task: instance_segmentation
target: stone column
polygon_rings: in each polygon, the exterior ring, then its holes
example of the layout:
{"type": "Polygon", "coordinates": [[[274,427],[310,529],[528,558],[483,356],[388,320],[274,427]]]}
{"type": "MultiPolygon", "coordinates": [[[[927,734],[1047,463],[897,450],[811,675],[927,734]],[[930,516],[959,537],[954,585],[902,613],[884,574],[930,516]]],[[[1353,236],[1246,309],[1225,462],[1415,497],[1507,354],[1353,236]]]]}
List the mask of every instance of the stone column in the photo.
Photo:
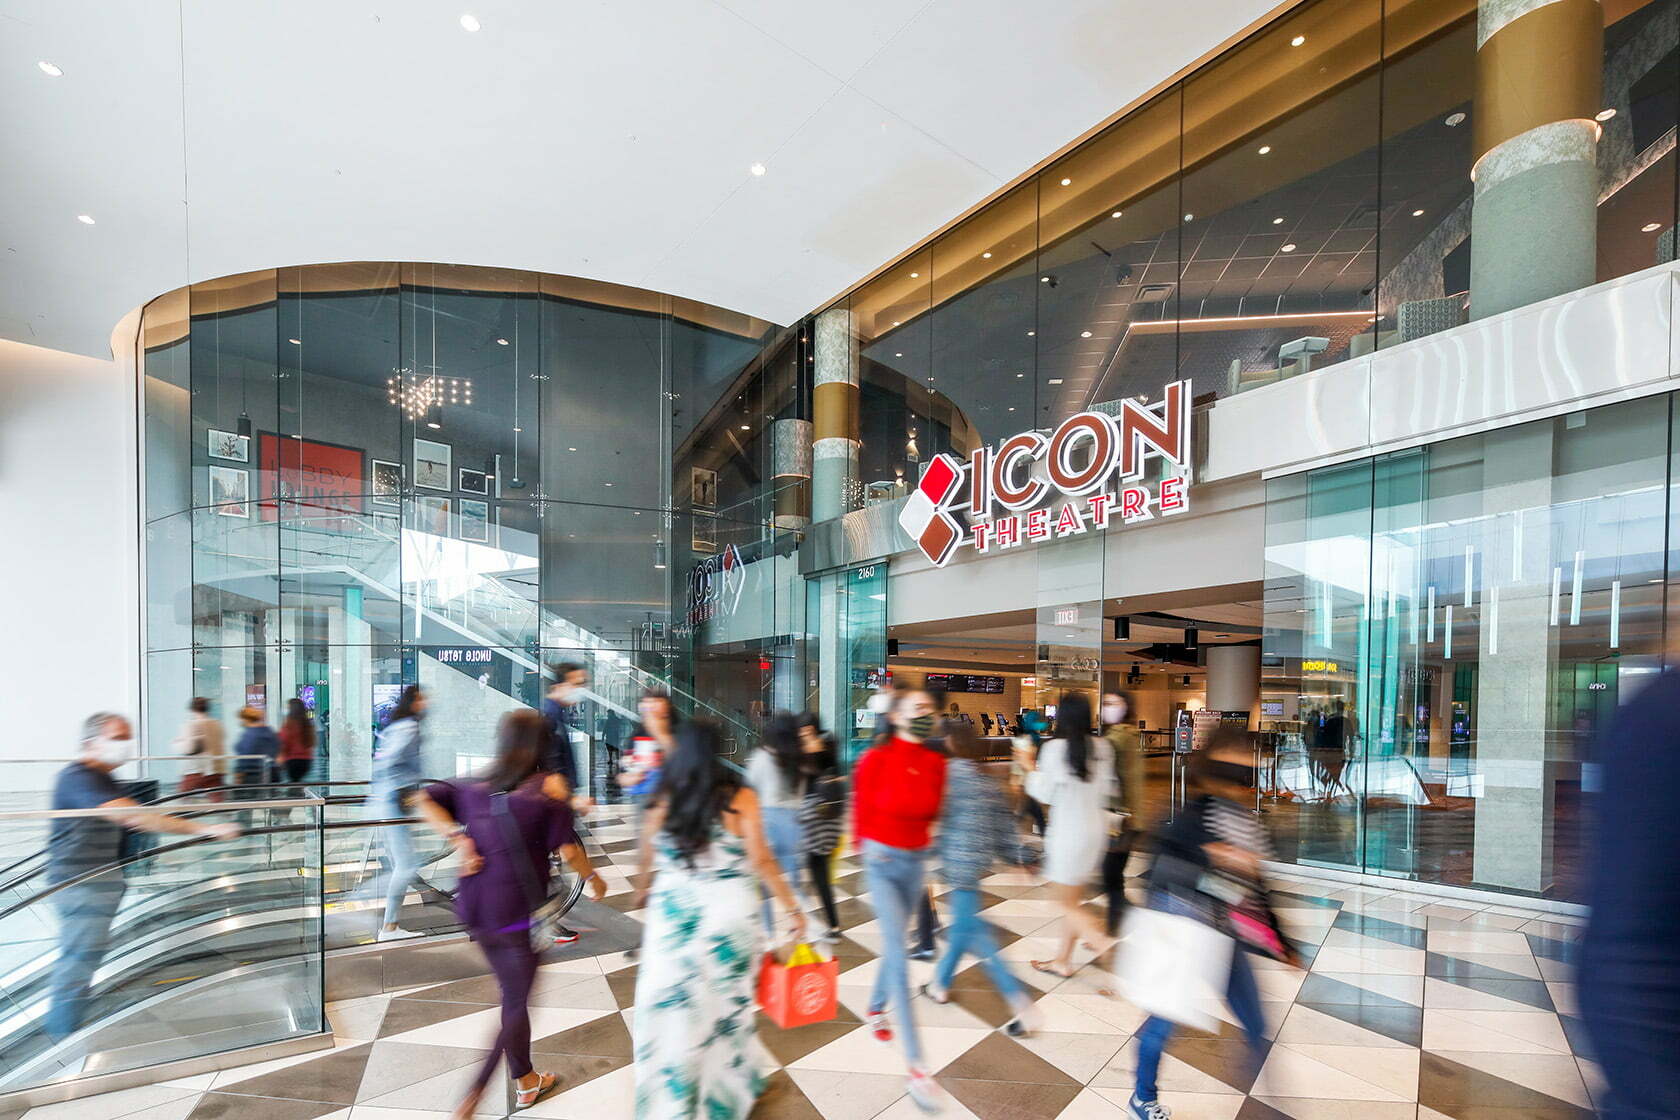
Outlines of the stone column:
{"type": "Polygon", "coordinates": [[[1209,645],[1206,650],[1207,685],[1206,690],[1207,708],[1218,711],[1247,711],[1253,713],[1259,697],[1260,648],[1256,645],[1209,645]]]}
{"type": "Polygon", "coordinates": [[[1481,0],[1478,15],[1478,44],[1474,108],[1474,190],[1471,255],[1471,317],[1482,318],[1593,284],[1596,277],[1597,136],[1603,49],[1603,14],[1598,0],[1481,0]]]}
{"type": "Polygon", "coordinates": [[[773,422],[771,429],[773,508],[773,525],[778,530],[802,530],[810,524],[810,491],[812,468],[812,422],[804,419],[780,419],[773,422]]]}
{"type": "Polygon", "coordinates": [[[818,315],[815,322],[815,359],[811,477],[811,516],[818,522],[840,516],[856,507],[859,441],[859,364],[850,310],[835,307],[818,315]]]}

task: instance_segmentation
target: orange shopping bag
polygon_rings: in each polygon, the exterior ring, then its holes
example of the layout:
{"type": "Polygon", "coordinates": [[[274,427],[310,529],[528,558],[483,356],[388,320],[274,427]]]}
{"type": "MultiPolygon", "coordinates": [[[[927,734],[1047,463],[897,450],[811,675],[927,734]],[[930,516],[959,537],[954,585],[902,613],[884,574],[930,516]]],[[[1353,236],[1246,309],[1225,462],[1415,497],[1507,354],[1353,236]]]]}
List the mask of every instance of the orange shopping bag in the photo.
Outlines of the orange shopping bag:
{"type": "Polygon", "coordinates": [[[774,950],[766,954],[758,985],[758,1002],[765,1014],[780,1027],[791,1028],[829,1020],[837,1016],[838,964],[837,959],[820,957],[808,944],[801,943],[782,961],[774,950]]]}

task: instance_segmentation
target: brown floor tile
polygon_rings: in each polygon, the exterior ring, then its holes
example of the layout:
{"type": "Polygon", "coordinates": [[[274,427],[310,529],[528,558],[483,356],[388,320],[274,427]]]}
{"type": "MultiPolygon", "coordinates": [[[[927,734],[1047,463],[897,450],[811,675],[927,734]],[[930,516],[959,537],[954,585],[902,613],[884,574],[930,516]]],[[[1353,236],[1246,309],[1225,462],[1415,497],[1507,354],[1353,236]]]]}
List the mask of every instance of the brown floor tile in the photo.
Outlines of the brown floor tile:
{"type": "Polygon", "coordinates": [[[765,1087],[749,1116],[758,1120],[823,1120],[822,1115],[786,1073],[778,1071],[769,1077],[765,1087]]]}
{"type": "Polygon", "coordinates": [[[937,1080],[953,1098],[981,1120],[1051,1120],[1060,1115],[1080,1092],[1082,1088],[1076,1083],[1061,1084],[1031,1083],[975,1079],[941,1075],[937,1080]]]}
{"type": "MultiPolygon", "coordinates": [[[[977,1017],[991,1027],[996,1028],[1014,1017],[1014,1012],[988,981],[984,986],[977,985],[960,987],[953,986],[949,994],[951,1002],[977,1017]]],[[[975,970],[981,972],[981,979],[985,978],[983,970],[975,970]]]]}
{"type": "Polygon", "coordinates": [[[610,974],[606,978],[610,989],[620,1009],[632,1008],[639,967],[633,966],[610,974]]]}
{"type": "Polygon", "coordinates": [[[203,1095],[187,1120],[311,1120],[341,1109],[341,1105],[331,1103],[291,1100],[258,1098],[214,1092],[203,1095]]]}
{"type": "Polygon", "coordinates": [[[1418,1104],[1459,1120],[1492,1120],[1496,1117],[1514,1119],[1519,1116],[1542,1120],[1591,1120],[1592,1112],[1522,1085],[1464,1065],[1425,1050],[1420,1063],[1418,1104]]]}
{"type": "Polygon", "coordinates": [[[809,1025],[787,1030],[778,1027],[762,1014],[757,1017],[758,1037],[776,1061],[785,1066],[797,1061],[825,1045],[855,1030],[860,1022],[848,1013],[849,1021],[834,1021],[809,1025]]]}
{"type": "Polygon", "coordinates": [[[946,1078],[1003,1081],[1008,1082],[1078,1087],[1079,1083],[1064,1072],[1004,1035],[992,1034],[939,1071],[941,1082],[946,1078]]]}
{"type": "Polygon", "coordinates": [[[356,1103],[362,1103],[400,1090],[425,1079],[482,1062],[488,1051],[472,1048],[377,1041],[372,1044],[372,1051],[355,1098],[356,1103]]]}
{"type": "Polygon", "coordinates": [[[218,1092],[349,1105],[354,1103],[373,1048],[371,1044],[362,1044],[297,1063],[274,1072],[222,1087],[218,1092]]]}
{"type": "Polygon", "coordinates": [[[633,1056],[633,1043],[629,1029],[622,1016],[617,1014],[607,1014],[584,1024],[532,1041],[533,1053],[560,1053],[622,1059],[627,1063],[633,1056]]]}
{"type": "Polygon", "coordinates": [[[476,1005],[438,1001],[428,1001],[399,997],[391,1000],[381,1024],[377,1037],[382,1039],[438,1023],[472,1014],[482,1008],[476,1005]]]}

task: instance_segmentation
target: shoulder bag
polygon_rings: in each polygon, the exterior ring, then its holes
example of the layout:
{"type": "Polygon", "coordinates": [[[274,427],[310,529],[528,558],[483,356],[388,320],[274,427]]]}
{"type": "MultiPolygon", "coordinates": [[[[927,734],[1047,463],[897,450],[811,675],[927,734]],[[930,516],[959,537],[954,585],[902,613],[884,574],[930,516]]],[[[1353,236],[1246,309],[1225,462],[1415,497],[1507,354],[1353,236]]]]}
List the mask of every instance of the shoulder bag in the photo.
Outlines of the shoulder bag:
{"type": "Polygon", "coordinates": [[[547,891],[541,889],[529,861],[527,848],[519,834],[508,803],[510,792],[500,792],[490,795],[491,813],[496,819],[510,858],[514,862],[530,912],[529,937],[532,950],[539,954],[554,945],[565,901],[563,883],[551,877],[547,891]]]}

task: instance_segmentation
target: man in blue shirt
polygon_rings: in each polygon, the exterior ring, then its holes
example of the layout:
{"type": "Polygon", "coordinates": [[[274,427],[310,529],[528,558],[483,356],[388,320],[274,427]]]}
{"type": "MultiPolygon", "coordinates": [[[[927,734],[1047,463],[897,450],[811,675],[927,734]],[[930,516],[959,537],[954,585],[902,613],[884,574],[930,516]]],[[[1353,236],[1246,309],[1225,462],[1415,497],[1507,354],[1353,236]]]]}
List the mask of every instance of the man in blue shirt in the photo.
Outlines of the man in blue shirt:
{"type": "Polygon", "coordinates": [[[159,813],[133,812],[142,808],[111,779],[112,772],[136,757],[130,721],[113,713],[100,711],[83,722],[80,758],[63,769],[53,784],[52,810],[101,810],[96,814],[53,818],[48,843],[48,882],[60,925],[59,953],[44,1028],[55,1041],[71,1035],[83,1024],[92,979],[108,948],[111,926],[124,892],[124,868],[116,865],[129,854],[129,833],[134,830],[233,839],[240,831],[231,823],[207,823],[159,813]]]}

